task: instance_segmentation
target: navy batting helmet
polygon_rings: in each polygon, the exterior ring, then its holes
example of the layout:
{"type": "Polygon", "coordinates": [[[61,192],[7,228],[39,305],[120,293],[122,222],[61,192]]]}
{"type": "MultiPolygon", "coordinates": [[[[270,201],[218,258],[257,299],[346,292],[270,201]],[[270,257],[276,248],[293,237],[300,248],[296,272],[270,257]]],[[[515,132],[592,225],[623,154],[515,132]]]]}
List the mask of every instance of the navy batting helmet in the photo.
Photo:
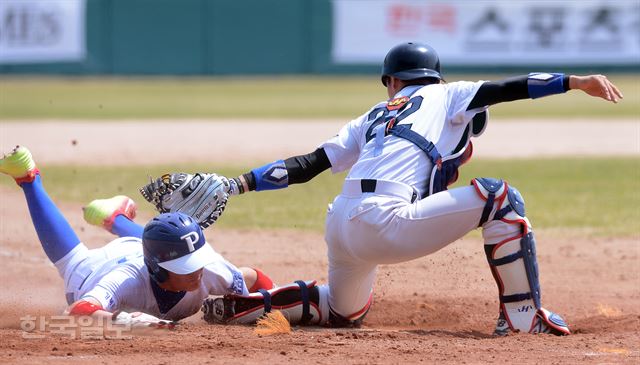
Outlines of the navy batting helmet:
{"type": "Polygon", "coordinates": [[[167,271],[179,274],[187,274],[197,271],[215,260],[216,254],[212,247],[207,244],[202,230],[195,219],[183,213],[176,212],[160,214],[154,218],[145,226],[142,237],[144,260],[152,279],[160,283],[166,281],[168,277],[167,271]]]}
{"type": "Polygon", "coordinates": [[[433,48],[425,44],[410,42],[394,46],[387,54],[384,60],[381,79],[384,86],[386,86],[386,76],[392,76],[402,80],[411,80],[430,77],[441,80],[440,69],[440,63],[438,55],[433,48]]]}

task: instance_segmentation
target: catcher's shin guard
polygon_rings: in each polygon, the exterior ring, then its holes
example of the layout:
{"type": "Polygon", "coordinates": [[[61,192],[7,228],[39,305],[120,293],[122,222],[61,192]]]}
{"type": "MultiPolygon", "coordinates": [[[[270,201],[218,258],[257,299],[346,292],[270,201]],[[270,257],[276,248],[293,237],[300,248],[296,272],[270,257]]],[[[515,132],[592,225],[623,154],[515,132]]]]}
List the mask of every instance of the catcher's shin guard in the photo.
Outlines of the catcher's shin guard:
{"type": "Polygon", "coordinates": [[[202,305],[203,319],[207,322],[213,324],[253,324],[266,313],[276,310],[280,310],[292,325],[322,325],[326,323],[329,317],[328,286],[317,286],[315,281],[295,281],[297,282],[270,290],[264,290],[244,296],[231,294],[220,298],[207,298],[202,305]]]}
{"type": "Polygon", "coordinates": [[[523,198],[517,190],[501,180],[486,178],[479,178],[471,181],[477,192],[486,202],[480,223],[485,241],[485,252],[493,275],[499,289],[500,313],[495,334],[504,335],[511,331],[522,331],[532,333],[552,333],[558,335],[565,335],[571,333],[560,316],[542,308],[535,240],[529,221],[525,216],[525,207],[523,198]]]}

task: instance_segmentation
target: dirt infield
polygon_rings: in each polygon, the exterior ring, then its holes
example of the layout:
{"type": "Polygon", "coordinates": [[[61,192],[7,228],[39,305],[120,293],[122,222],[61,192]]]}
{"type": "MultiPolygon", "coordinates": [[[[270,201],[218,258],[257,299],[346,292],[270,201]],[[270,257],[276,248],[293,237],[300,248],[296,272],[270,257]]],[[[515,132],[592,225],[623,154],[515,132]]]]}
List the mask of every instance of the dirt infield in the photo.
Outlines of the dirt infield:
{"type": "MultiPolygon", "coordinates": [[[[168,120],[153,122],[123,121],[114,122],[0,121],[0,148],[4,152],[17,143],[29,146],[41,163],[102,164],[116,165],[124,163],[139,164],[225,161],[229,163],[252,163],[257,160],[270,161],[288,156],[310,152],[313,148],[336,134],[346,121],[334,120],[271,121],[235,120],[224,121],[186,120],[168,120]]],[[[515,158],[565,156],[592,156],[631,155],[640,156],[640,120],[590,121],[545,120],[504,121],[490,122],[482,138],[474,139],[474,155],[478,158],[515,158]]]]}
{"type": "MultiPolygon", "coordinates": [[[[194,363],[241,363],[245,364],[310,363],[320,364],[417,363],[473,364],[478,363],[640,363],[640,238],[591,238],[580,232],[538,231],[538,251],[544,305],[564,316],[575,334],[567,337],[515,335],[500,339],[490,336],[498,313],[497,290],[485,261],[481,239],[473,235],[452,244],[436,254],[403,264],[381,266],[377,277],[374,304],[361,330],[297,328],[289,335],[256,336],[251,327],[206,325],[196,314],[173,332],[116,340],[72,339],[67,336],[45,332],[42,339],[25,339],[20,317],[58,315],[65,307],[62,281],[42,251],[22,195],[18,187],[0,187],[0,251],[2,294],[0,298],[0,363],[78,363],[130,363],[145,364],[194,363]]],[[[294,230],[207,230],[207,237],[217,250],[238,266],[250,265],[264,269],[280,284],[299,279],[315,279],[326,283],[326,250],[322,235],[294,230]]],[[[7,133],[9,124],[0,124],[0,139],[6,152],[8,143],[25,143],[37,154],[43,170],[47,163],[79,163],[88,162],[64,158],[73,138],[79,139],[74,147],[90,146],[89,137],[66,136],[66,142],[51,142],[46,145],[33,145],[35,135],[17,134],[24,138],[18,142],[8,141],[7,133]]],[[[90,247],[98,247],[113,238],[107,233],[82,222],[80,205],[64,202],[57,202],[82,240],[90,247]]],[[[623,154],[636,155],[638,123],[630,123],[632,147],[623,154]]],[[[308,152],[308,139],[304,148],[269,153],[308,152]]],[[[148,137],[141,136],[136,143],[141,146],[148,137]]],[[[143,222],[150,217],[144,215],[137,220],[143,222]]],[[[258,157],[246,155],[247,162],[258,157]]],[[[156,135],[156,143],[164,137],[156,135]]]]}

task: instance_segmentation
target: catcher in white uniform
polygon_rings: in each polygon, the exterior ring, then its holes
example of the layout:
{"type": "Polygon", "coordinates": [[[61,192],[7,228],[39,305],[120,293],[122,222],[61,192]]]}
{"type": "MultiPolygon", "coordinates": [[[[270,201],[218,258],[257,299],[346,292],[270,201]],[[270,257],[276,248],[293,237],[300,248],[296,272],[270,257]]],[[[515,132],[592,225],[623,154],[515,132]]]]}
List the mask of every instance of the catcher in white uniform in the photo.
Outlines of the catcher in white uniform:
{"type": "MultiPolygon", "coordinates": [[[[497,103],[564,93],[573,88],[615,103],[623,97],[620,91],[603,75],[577,76],[554,73],[533,73],[496,82],[489,81],[444,83],[440,71],[439,59],[434,49],[425,44],[405,43],[391,49],[384,60],[382,80],[390,99],[379,103],[343,127],[336,136],[328,140],[312,153],[277,161],[255,169],[234,179],[221,178],[230,194],[285,188],[290,184],[306,182],[330,167],[334,173],[350,169],[341,193],[330,205],[327,213],[325,238],[328,246],[329,287],[300,282],[267,292],[242,296],[232,295],[205,303],[205,318],[216,323],[250,323],[265,312],[274,309],[283,309],[293,322],[347,326],[357,326],[362,322],[372,302],[372,292],[377,265],[403,262],[434,253],[478,227],[482,228],[486,258],[498,286],[500,306],[495,334],[502,335],[515,331],[564,335],[571,333],[562,318],[542,306],[536,256],[536,244],[531,225],[525,214],[525,203],[519,192],[505,181],[491,178],[476,178],[467,186],[446,190],[458,178],[458,168],[472,156],[471,138],[480,135],[486,127],[488,107],[497,103]]],[[[158,204],[163,195],[151,198],[158,184],[150,184],[142,189],[146,198],[158,204]]],[[[203,194],[200,198],[204,205],[208,198],[203,194]]]]}
{"type": "MultiPolygon", "coordinates": [[[[217,253],[206,241],[201,226],[191,216],[178,212],[160,214],[143,227],[132,222],[136,212],[135,203],[129,198],[122,196],[91,202],[84,210],[85,219],[90,223],[103,227],[121,237],[100,248],[89,250],[80,240],[44,189],[39,172],[30,152],[24,147],[18,147],[0,160],[0,171],[14,178],[24,192],[35,229],[46,254],[63,277],[69,315],[88,315],[138,327],[171,328],[174,322],[195,314],[200,310],[203,300],[210,295],[248,295],[250,291],[274,288],[271,280],[259,270],[248,268],[237,268],[217,253]]],[[[226,202],[226,194],[222,190],[222,182],[209,189],[216,196],[214,208],[208,215],[210,224],[220,215],[226,202]]]]}

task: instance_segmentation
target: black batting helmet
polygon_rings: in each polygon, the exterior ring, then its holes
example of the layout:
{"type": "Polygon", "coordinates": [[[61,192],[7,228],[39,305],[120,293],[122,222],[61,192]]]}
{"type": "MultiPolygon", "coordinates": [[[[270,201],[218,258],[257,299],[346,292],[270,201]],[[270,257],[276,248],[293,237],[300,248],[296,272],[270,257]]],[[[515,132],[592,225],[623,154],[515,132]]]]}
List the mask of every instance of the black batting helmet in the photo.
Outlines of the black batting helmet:
{"type": "Polygon", "coordinates": [[[430,77],[442,80],[440,73],[440,63],[438,55],[434,49],[428,45],[414,42],[408,42],[393,47],[387,54],[384,61],[381,78],[383,85],[386,86],[386,76],[392,76],[402,80],[411,80],[430,77]]]}

